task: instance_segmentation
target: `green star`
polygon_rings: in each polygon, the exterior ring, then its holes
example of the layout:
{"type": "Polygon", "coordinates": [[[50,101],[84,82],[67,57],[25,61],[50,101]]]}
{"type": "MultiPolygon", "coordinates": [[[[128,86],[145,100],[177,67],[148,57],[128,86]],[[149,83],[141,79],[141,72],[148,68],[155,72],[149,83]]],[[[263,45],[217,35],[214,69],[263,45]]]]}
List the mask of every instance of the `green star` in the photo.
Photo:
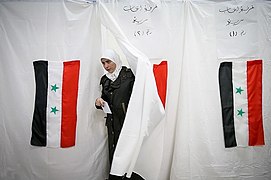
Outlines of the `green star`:
{"type": "Polygon", "coordinates": [[[49,113],[53,113],[56,114],[57,111],[59,111],[56,107],[55,105],[55,107],[51,107],[51,112],[49,113]]]}
{"type": "Polygon", "coordinates": [[[243,92],[241,91],[245,91],[240,87],[238,88],[236,88],[236,95],[237,93],[241,94],[243,92]]]}
{"type": "Polygon", "coordinates": [[[59,87],[57,87],[56,83],[55,85],[51,85],[51,91],[55,91],[55,93],[58,88],[59,90],[59,87]]]}
{"type": "Polygon", "coordinates": [[[241,107],[241,109],[236,111],[238,111],[238,114],[236,114],[242,116],[245,112],[244,113],[241,107]]]}

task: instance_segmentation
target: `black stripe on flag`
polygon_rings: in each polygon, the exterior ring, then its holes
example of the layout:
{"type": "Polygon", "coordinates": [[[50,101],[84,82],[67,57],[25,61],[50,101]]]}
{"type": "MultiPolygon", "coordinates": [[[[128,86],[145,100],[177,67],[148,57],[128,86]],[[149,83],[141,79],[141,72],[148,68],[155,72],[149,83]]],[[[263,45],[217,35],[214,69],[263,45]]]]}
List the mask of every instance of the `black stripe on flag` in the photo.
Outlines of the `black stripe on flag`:
{"type": "Polygon", "coordinates": [[[220,64],[219,73],[219,78],[220,96],[221,100],[222,112],[223,127],[224,137],[225,147],[233,147],[237,146],[235,135],[234,122],[234,106],[233,94],[232,73],[232,63],[230,62],[223,62],[220,64]]]}
{"type": "Polygon", "coordinates": [[[32,128],[31,145],[40,146],[46,146],[46,116],[47,98],[48,78],[48,61],[34,61],[33,63],[35,74],[36,87],[35,104],[33,118],[32,124],[32,128]]]}

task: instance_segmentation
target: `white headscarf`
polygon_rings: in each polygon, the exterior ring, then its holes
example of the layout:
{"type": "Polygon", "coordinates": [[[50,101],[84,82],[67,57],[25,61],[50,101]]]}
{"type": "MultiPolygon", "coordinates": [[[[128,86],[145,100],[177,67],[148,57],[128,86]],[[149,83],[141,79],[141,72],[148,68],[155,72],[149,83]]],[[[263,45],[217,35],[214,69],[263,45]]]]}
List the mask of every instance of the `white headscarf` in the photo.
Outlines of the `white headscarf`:
{"type": "Polygon", "coordinates": [[[122,63],[119,56],[114,50],[110,49],[106,49],[103,54],[101,58],[101,59],[106,58],[104,59],[108,59],[110,60],[116,64],[116,68],[114,72],[112,73],[110,73],[105,70],[105,74],[110,80],[115,81],[117,78],[122,68],[122,63]]]}

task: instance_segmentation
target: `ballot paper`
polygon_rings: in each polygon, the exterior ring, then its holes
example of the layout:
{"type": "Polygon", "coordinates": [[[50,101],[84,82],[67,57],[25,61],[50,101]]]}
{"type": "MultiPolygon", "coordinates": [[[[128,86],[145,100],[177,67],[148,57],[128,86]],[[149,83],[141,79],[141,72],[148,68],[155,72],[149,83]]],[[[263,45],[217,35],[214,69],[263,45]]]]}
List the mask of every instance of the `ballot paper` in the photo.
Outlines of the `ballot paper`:
{"type": "Polygon", "coordinates": [[[109,106],[107,102],[105,100],[104,105],[105,106],[102,106],[103,111],[106,113],[112,114],[112,113],[109,106]]]}

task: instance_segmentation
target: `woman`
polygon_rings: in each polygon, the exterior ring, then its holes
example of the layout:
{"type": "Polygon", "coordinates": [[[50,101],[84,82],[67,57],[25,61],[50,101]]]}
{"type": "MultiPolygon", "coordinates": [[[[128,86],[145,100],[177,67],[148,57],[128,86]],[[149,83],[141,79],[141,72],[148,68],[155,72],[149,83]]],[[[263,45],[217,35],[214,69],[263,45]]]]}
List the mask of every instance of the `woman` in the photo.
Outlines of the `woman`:
{"type": "MultiPolygon", "coordinates": [[[[118,54],[113,50],[110,49],[106,50],[101,58],[101,62],[106,72],[106,74],[102,76],[100,83],[102,86],[102,93],[101,97],[96,99],[95,104],[98,109],[101,109],[105,102],[107,102],[111,110],[112,114],[107,114],[106,120],[106,124],[108,131],[108,136],[109,158],[110,166],[111,166],[115,149],[117,144],[118,140],[124,121],[127,109],[132,91],[135,79],[134,75],[130,69],[122,65],[118,54]]],[[[110,175],[109,179],[128,179],[124,176],[120,177],[110,175]]],[[[131,179],[138,179],[138,174],[137,176],[134,172],[131,179]]]]}

